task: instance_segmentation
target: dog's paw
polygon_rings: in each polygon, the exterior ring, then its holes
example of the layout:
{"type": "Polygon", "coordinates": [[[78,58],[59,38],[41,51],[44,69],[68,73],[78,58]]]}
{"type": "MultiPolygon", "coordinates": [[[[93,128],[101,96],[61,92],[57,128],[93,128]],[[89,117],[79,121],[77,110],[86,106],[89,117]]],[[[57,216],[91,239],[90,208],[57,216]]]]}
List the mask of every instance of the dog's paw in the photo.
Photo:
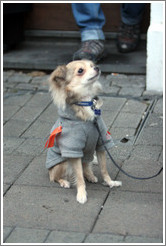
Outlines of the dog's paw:
{"type": "Polygon", "coordinates": [[[108,182],[104,181],[102,184],[105,186],[109,186],[110,188],[122,186],[122,182],[120,181],[116,181],[110,180],[109,182],[107,181],[108,182]]]}
{"type": "Polygon", "coordinates": [[[82,204],[86,203],[87,199],[87,193],[85,192],[80,192],[82,193],[77,193],[77,202],[81,203],[82,204]]]}
{"type": "Polygon", "coordinates": [[[70,183],[66,180],[61,179],[60,181],[59,179],[59,182],[60,186],[66,188],[70,188],[70,183]]]}
{"type": "Polygon", "coordinates": [[[90,177],[86,177],[87,181],[93,183],[97,183],[98,182],[98,178],[95,176],[88,176],[90,177]]]}
{"type": "Polygon", "coordinates": [[[95,175],[90,181],[90,182],[95,183],[99,182],[98,181],[98,179],[95,175]]]}
{"type": "Polygon", "coordinates": [[[111,179],[110,185],[109,183],[110,188],[115,187],[117,187],[122,186],[122,182],[120,181],[112,181],[111,179]]]}

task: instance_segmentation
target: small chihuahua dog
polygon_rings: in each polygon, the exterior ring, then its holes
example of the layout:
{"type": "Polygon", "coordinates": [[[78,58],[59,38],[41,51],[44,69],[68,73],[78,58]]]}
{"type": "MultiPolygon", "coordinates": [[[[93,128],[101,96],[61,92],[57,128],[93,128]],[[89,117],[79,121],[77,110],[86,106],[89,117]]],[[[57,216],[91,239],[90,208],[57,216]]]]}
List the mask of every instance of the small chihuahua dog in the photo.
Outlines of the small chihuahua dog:
{"type": "Polygon", "coordinates": [[[59,183],[61,187],[70,188],[70,184],[73,183],[73,176],[77,189],[77,194],[76,198],[79,203],[84,204],[87,200],[87,195],[85,182],[84,178],[90,182],[95,183],[98,181],[92,170],[92,162],[94,157],[94,153],[96,150],[97,159],[100,166],[102,176],[105,183],[110,187],[117,186],[121,186],[121,181],[113,181],[109,176],[106,165],[106,157],[103,143],[107,148],[111,148],[113,145],[113,141],[111,137],[107,132],[107,129],[103,120],[99,113],[95,113],[100,111],[99,109],[102,105],[102,100],[96,96],[102,91],[102,87],[98,80],[100,75],[100,70],[93,62],[86,60],[81,60],[79,61],[73,61],[66,65],[58,66],[51,75],[49,81],[51,94],[54,102],[58,108],[59,117],[52,129],[51,132],[60,126],[62,130],[56,136],[52,147],[48,148],[46,162],[46,166],[49,170],[50,181],[55,181],[59,183]],[[98,131],[93,121],[96,121],[100,130],[101,136],[98,131]]]}

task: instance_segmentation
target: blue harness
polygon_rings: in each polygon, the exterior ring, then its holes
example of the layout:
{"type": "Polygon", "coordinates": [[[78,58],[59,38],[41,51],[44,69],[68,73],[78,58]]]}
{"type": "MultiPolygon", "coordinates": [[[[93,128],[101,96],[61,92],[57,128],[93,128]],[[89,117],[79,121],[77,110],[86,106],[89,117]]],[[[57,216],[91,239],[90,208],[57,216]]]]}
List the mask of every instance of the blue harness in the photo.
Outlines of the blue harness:
{"type": "Polygon", "coordinates": [[[100,109],[96,109],[97,99],[95,98],[93,99],[91,100],[93,101],[82,101],[74,103],[75,105],[82,106],[86,106],[84,107],[90,106],[93,111],[94,111],[95,115],[101,115],[101,110],[100,109]]]}

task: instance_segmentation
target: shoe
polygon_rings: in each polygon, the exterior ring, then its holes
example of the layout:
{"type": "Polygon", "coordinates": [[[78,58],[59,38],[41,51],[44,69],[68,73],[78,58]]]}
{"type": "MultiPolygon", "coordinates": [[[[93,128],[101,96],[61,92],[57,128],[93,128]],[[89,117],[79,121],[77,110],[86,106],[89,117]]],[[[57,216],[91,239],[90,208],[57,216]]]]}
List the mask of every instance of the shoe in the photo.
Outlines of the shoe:
{"type": "Polygon", "coordinates": [[[98,61],[102,58],[103,58],[105,53],[104,51],[105,49],[104,44],[104,40],[88,40],[81,43],[81,48],[77,51],[75,52],[73,56],[73,60],[77,60],[86,59],[94,61],[92,62],[96,62],[98,61]]]}
{"type": "Polygon", "coordinates": [[[119,51],[120,52],[125,53],[130,52],[136,50],[139,44],[140,38],[140,26],[139,24],[135,25],[127,25],[123,23],[122,23],[120,27],[120,29],[117,38],[117,47],[119,51]]]}

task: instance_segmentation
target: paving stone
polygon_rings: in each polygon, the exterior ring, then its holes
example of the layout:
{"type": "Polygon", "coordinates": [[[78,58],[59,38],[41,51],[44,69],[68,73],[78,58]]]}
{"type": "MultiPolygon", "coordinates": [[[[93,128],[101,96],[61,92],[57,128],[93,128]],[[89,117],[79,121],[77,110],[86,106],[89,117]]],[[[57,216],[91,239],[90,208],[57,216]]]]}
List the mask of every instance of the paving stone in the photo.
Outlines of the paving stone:
{"type": "Polygon", "coordinates": [[[154,128],[154,131],[152,127],[146,127],[146,129],[145,127],[139,136],[136,142],[136,144],[141,145],[141,144],[146,145],[153,145],[162,146],[163,144],[163,129],[162,127],[158,128],[159,127],[154,128]]]}
{"type": "Polygon", "coordinates": [[[30,137],[45,139],[46,141],[48,137],[49,137],[52,126],[53,126],[52,123],[48,122],[47,122],[38,121],[34,122],[30,128],[21,136],[23,137],[27,137],[32,138],[30,137]]]}
{"type": "Polygon", "coordinates": [[[11,120],[7,122],[4,126],[4,136],[7,137],[18,137],[28,128],[31,123],[30,121],[21,120],[17,120],[11,119],[11,120]]]}
{"type": "Polygon", "coordinates": [[[141,118],[140,114],[129,113],[125,112],[120,112],[115,121],[114,122],[112,127],[117,127],[132,128],[137,128],[137,127],[140,122],[141,118]]]}
{"type": "Polygon", "coordinates": [[[125,96],[130,95],[134,97],[140,97],[142,94],[144,90],[144,88],[130,87],[124,87],[120,89],[119,94],[121,96],[125,96]]]}
{"type": "Polygon", "coordinates": [[[51,100],[51,97],[49,93],[45,93],[39,92],[41,93],[37,93],[30,99],[32,100],[28,101],[27,106],[34,107],[41,107],[45,108],[46,106],[50,104],[51,100]]]}
{"type": "Polygon", "coordinates": [[[3,195],[6,193],[10,186],[11,185],[3,184],[3,195]]]}
{"type": "Polygon", "coordinates": [[[42,111],[42,113],[38,119],[38,120],[43,122],[46,121],[44,122],[48,122],[52,123],[52,125],[54,124],[58,117],[58,114],[56,106],[52,103],[48,106],[49,107],[45,109],[43,113],[42,111]]]}
{"type": "Polygon", "coordinates": [[[145,87],[146,79],[146,75],[130,75],[128,76],[130,81],[132,82],[133,86],[144,87],[145,87]]]}
{"type": "Polygon", "coordinates": [[[112,86],[107,83],[108,84],[103,85],[104,94],[105,94],[108,95],[106,94],[113,95],[118,95],[119,92],[121,88],[117,86],[112,86]]]}
{"type": "Polygon", "coordinates": [[[112,191],[109,196],[107,200],[96,224],[93,230],[94,233],[108,233],[124,235],[138,236],[147,237],[162,238],[163,224],[162,219],[163,221],[162,206],[163,202],[162,201],[162,194],[153,193],[155,194],[147,193],[126,192],[118,191],[112,191]]]}
{"type": "Polygon", "coordinates": [[[3,71],[3,82],[7,82],[9,77],[10,77],[16,72],[13,70],[9,70],[7,71],[3,71]]]}
{"type": "Polygon", "coordinates": [[[117,85],[121,87],[126,84],[128,85],[132,85],[131,84],[129,81],[129,77],[126,75],[124,74],[112,73],[108,75],[107,74],[106,79],[112,84],[117,85]]]}
{"type": "Polygon", "coordinates": [[[164,242],[162,240],[162,238],[158,238],[144,237],[128,236],[126,237],[125,238],[125,243],[140,243],[138,244],[142,243],[140,244],[147,243],[153,244],[156,243],[160,243],[164,242]]]}
{"type": "MultiPolygon", "coordinates": [[[[144,180],[138,180],[128,177],[121,172],[119,172],[117,179],[122,181],[123,186],[122,184],[121,190],[127,191],[140,192],[157,193],[161,193],[162,195],[163,189],[163,172],[158,176],[152,179],[144,180]]],[[[125,171],[131,175],[138,177],[147,177],[155,175],[159,171],[162,166],[162,164],[153,160],[140,160],[139,158],[135,158],[134,160],[129,159],[125,161],[125,162],[122,167],[124,171],[125,171]]]]}
{"type": "Polygon", "coordinates": [[[3,160],[3,179],[4,183],[8,184],[12,184],[18,177],[22,171],[26,168],[32,159],[34,157],[27,155],[15,155],[11,154],[13,155],[4,155],[3,160]]]}
{"type": "Polygon", "coordinates": [[[160,115],[155,113],[151,113],[153,114],[149,114],[151,115],[149,116],[147,121],[145,127],[153,127],[155,132],[156,128],[155,130],[156,126],[157,128],[159,127],[163,127],[163,116],[160,115]]]}
{"type": "Polygon", "coordinates": [[[9,226],[10,227],[4,227],[3,230],[3,241],[4,243],[6,239],[9,235],[13,229],[13,228],[9,226]]]}
{"type": "Polygon", "coordinates": [[[109,234],[97,233],[90,233],[87,238],[86,237],[85,243],[108,243],[106,244],[111,243],[109,244],[118,243],[124,243],[124,236],[118,235],[109,234]]]}
{"type": "Polygon", "coordinates": [[[59,187],[59,184],[55,183],[50,183],[49,178],[48,171],[45,166],[46,156],[46,151],[45,154],[39,155],[41,156],[36,156],[19,178],[17,179],[16,184],[23,185],[27,185],[32,186],[30,185],[39,186],[46,186],[50,187],[51,186],[55,187],[59,187]]]}
{"type": "Polygon", "coordinates": [[[163,149],[159,157],[159,162],[163,163],[163,149]]]}
{"type": "Polygon", "coordinates": [[[106,79],[106,77],[101,75],[100,78],[100,82],[102,85],[103,93],[107,95],[108,94],[117,94],[120,89],[120,87],[116,86],[111,86],[111,82],[106,79]]]}
{"type": "Polygon", "coordinates": [[[32,229],[26,228],[20,228],[16,227],[12,232],[8,238],[6,239],[5,243],[42,243],[48,234],[49,231],[47,230],[32,229]]]}
{"type": "Polygon", "coordinates": [[[117,145],[110,150],[110,152],[114,160],[121,163],[121,161],[123,161],[130,156],[131,150],[132,150],[132,146],[130,145],[125,145],[121,144],[123,145],[117,145]]]}
{"type": "Polygon", "coordinates": [[[24,94],[10,95],[8,95],[5,97],[3,103],[4,101],[4,105],[8,104],[14,106],[18,106],[16,107],[21,106],[23,106],[32,96],[32,94],[28,93],[24,94]]]}
{"type": "Polygon", "coordinates": [[[38,87],[37,85],[31,84],[18,83],[15,87],[17,90],[22,90],[27,91],[25,90],[30,91],[37,91],[38,87]]]}
{"type": "Polygon", "coordinates": [[[162,98],[158,100],[157,103],[154,108],[153,112],[156,113],[161,114],[162,116],[163,112],[163,99],[162,98]]]}
{"type": "Polygon", "coordinates": [[[18,92],[16,91],[18,90],[14,88],[16,87],[18,83],[15,83],[13,86],[13,83],[11,83],[7,82],[9,83],[4,83],[4,88],[8,91],[12,91],[14,93],[18,92]]]}
{"type": "Polygon", "coordinates": [[[20,108],[20,106],[10,105],[4,105],[3,110],[3,119],[4,121],[8,121],[20,108]]]}
{"type": "Polygon", "coordinates": [[[110,128],[110,127],[113,123],[118,113],[119,112],[114,111],[102,110],[102,117],[108,129],[110,128]]]}
{"type": "Polygon", "coordinates": [[[109,97],[106,97],[102,96],[101,98],[103,101],[103,105],[101,109],[105,111],[105,110],[119,112],[123,106],[125,104],[126,100],[125,98],[109,97]]]}
{"type": "Polygon", "coordinates": [[[42,106],[38,107],[35,107],[25,106],[15,114],[15,115],[11,118],[17,120],[21,120],[23,119],[25,121],[32,121],[32,122],[41,114],[44,109],[42,106]]]}
{"type": "Polygon", "coordinates": [[[24,154],[36,156],[40,154],[44,151],[45,140],[32,138],[33,139],[27,139],[16,149],[15,153],[20,154],[24,154]]]}
{"type": "Polygon", "coordinates": [[[29,83],[31,81],[32,77],[27,75],[28,74],[20,73],[22,72],[18,73],[15,73],[11,76],[8,78],[8,82],[13,83],[24,83],[22,82],[26,83],[29,83]]]}
{"type": "Polygon", "coordinates": [[[16,150],[14,149],[17,149],[25,140],[24,138],[10,137],[4,137],[3,140],[3,148],[4,154],[10,154],[16,150]]]}
{"type": "Polygon", "coordinates": [[[3,93],[7,93],[8,90],[4,85],[3,89],[3,93]]]}
{"type": "Polygon", "coordinates": [[[144,160],[156,160],[154,161],[158,160],[160,154],[162,150],[162,146],[158,146],[156,145],[152,146],[146,145],[136,145],[131,153],[131,160],[140,159],[141,161],[144,160]]]}
{"type": "Polygon", "coordinates": [[[43,84],[41,85],[47,85],[48,87],[48,80],[50,76],[51,75],[46,75],[42,76],[37,76],[32,79],[31,84],[39,85],[43,84]]]}
{"type": "Polygon", "coordinates": [[[114,85],[122,87],[138,87],[136,88],[143,87],[144,89],[145,85],[146,78],[143,74],[142,77],[140,74],[139,76],[135,75],[116,74],[111,74],[107,76],[106,79],[110,81],[111,83],[112,81],[112,85],[114,85]]]}
{"type": "Polygon", "coordinates": [[[13,226],[34,228],[38,229],[59,230],[72,231],[85,233],[90,231],[97,216],[108,192],[95,190],[95,192],[91,190],[88,191],[88,202],[83,205],[76,202],[76,189],[61,189],[53,187],[49,187],[22,186],[14,185],[7,193],[4,198],[4,217],[4,226],[13,226]]]}
{"type": "Polygon", "coordinates": [[[48,85],[39,85],[38,88],[38,92],[41,92],[39,91],[44,92],[48,92],[49,90],[49,89],[48,85]]]}
{"type": "Polygon", "coordinates": [[[111,127],[109,130],[114,141],[119,140],[119,141],[125,138],[130,140],[130,139],[132,140],[135,134],[136,129],[134,128],[123,128],[111,127]]]}
{"type": "Polygon", "coordinates": [[[123,112],[134,113],[138,113],[143,114],[143,113],[147,108],[147,104],[136,100],[128,100],[125,104],[121,111],[123,112]]]}
{"type": "Polygon", "coordinates": [[[53,244],[58,243],[82,243],[82,242],[84,239],[86,234],[84,233],[74,232],[58,231],[52,231],[45,242],[46,243],[55,243],[53,244]]]}

